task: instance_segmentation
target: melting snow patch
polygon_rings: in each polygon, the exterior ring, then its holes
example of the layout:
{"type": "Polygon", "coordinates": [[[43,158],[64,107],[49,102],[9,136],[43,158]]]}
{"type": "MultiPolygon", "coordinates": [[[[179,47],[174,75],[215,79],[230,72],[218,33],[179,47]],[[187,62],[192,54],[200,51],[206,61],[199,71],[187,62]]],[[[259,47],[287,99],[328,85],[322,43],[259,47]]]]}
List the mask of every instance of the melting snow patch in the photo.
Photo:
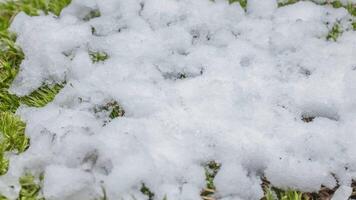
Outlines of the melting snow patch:
{"type": "MultiPolygon", "coordinates": [[[[12,155],[9,172],[0,179],[0,190],[11,196],[13,191],[7,186],[14,185],[24,170],[41,172],[45,173],[44,193],[50,199],[94,199],[103,195],[103,188],[108,199],[130,198],[134,196],[138,199],[148,198],[139,191],[143,184],[152,191],[157,199],[199,199],[201,189],[205,187],[204,163],[215,160],[222,164],[216,178],[217,196],[223,199],[257,199],[262,196],[261,177],[265,177],[278,187],[316,191],[322,185],[333,187],[337,184],[333,175],[346,182],[356,177],[356,115],[355,92],[356,74],[355,69],[356,33],[346,29],[337,42],[326,40],[331,24],[338,22],[345,28],[351,17],[344,9],[336,9],[307,2],[302,2],[279,8],[275,0],[250,0],[246,12],[236,3],[230,5],[224,0],[105,0],[74,0],[58,17],[50,16],[29,17],[23,13],[17,14],[10,29],[18,34],[17,42],[26,54],[19,73],[11,87],[11,91],[19,95],[29,94],[44,83],[67,83],[53,102],[42,108],[21,107],[17,112],[27,123],[26,133],[31,139],[31,147],[22,155],[12,155]]],[[[341,187],[334,196],[346,194],[341,187]]]]}

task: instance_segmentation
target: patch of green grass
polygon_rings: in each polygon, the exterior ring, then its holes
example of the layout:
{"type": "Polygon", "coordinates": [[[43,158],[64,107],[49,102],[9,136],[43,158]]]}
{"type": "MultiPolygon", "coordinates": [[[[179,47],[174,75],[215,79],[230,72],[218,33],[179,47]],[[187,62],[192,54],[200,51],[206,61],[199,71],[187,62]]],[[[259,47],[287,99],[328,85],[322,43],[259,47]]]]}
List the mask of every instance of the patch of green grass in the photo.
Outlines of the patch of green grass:
{"type": "Polygon", "coordinates": [[[5,151],[11,151],[16,153],[20,153],[25,151],[28,147],[29,143],[29,139],[26,137],[24,132],[25,130],[26,125],[25,124],[20,118],[13,114],[8,112],[1,112],[0,115],[0,121],[1,145],[5,151]]]}
{"type": "Polygon", "coordinates": [[[104,52],[94,51],[89,51],[89,55],[93,63],[102,62],[108,59],[109,58],[108,54],[104,52]]]}
{"type": "Polygon", "coordinates": [[[281,191],[280,191],[277,193],[270,188],[269,188],[266,193],[265,196],[265,200],[306,200],[306,198],[303,198],[303,194],[301,192],[293,190],[281,191]]]}
{"type": "MultiPolygon", "coordinates": [[[[21,189],[19,193],[19,198],[18,196],[17,200],[45,200],[45,199],[41,194],[41,188],[40,184],[36,182],[36,177],[31,174],[27,173],[29,174],[26,174],[20,178],[19,182],[21,186],[21,189]]],[[[39,180],[40,182],[43,180],[43,176],[40,176],[39,180]]]]}
{"type": "Polygon", "coordinates": [[[337,22],[332,28],[328,34],[326,38],[327,40],[332,41],[336,41],[339,36],[341,36],[342,32],[340,25],[337,22]]]}
{"type": "Polygon", "coordinates": [[[21,119],[12,113],[8,112],[0,112],[0,175],[4,175],[7,171],[9,166],[9,163],[5,156],[5,152],[13,152],[18,154],[24,152],[28,148],[29,144],[29,140],[24,133],[25,129],[25,123],[21,121],[21,119]]]}
{"type": "Polygon", "coordinates": [[[14,113],[17,109],[19,106],[19,98],[15,95],[11,94],[7,91],[8,90],[3,88],[1,89],[0,90],[0,112],[9,112],[14,113]]]}
{"type": "MultiPolygon", "coordinates": [[[[21,11],[22,11],[29,15],[33,16],[38,15],[41,13],[47,14],[52,13],[58,16],[63,8],[68,5],[71,1],[72,0],[8,0],[3,3],[1,3],[0,8],[0,10],[2,10],[3,15],[6,15],[10,17],[10,18],[15,14],[21,11]]],[[[6,20],[5,23],[10,23],[10,20],[6,20]]]]}
{"type": "Polygon", "coordinates": [[[353,16],[356,16],[356,5],[354,4],[348,3],[350,4],[346,4],[348,5],[342,7],[345,7],[348,12],[353,16]]]}
{"type": "Polygon", "coordinates": [[[249,0],[228,0],[230,4],[235,3],[239,3],[243,9],[246,9],[247,5],[247,1],[249,0]]]}
{"type": "Polygon", "coordinates": [[[31,107],[42,107],[46,105],[54,99],[55,97],[64,86],[64,84],[56,84],[52,86],[45,85],[36,90],[29,95],[24,97],[20,98],[20,102],[27,105],[31,107]]]}
{"type": "Polygon", "coordinates": [[[299,1],[301,0],[288,0],[286,1],[282,1],[278,2],[278,7],[281,7],[293,4],[298,2],[299,1]]]}
{"type": "MultiPolygon", "coordinates": [[[[42,13],[47,14],[51,13],[58,15],[63,8],[69,4],[71,0],[9,0],[0,3],[0,176],[5,174],[8,170],[9,166],[9,162],[6,156],[6,152],[10,152],[18,154],[24,152],[29,147],[29,140],[24,133],[25,129],[25,123],[21,121],[21,119],[14,114],[20,104],[25,104],[29,106],[40,107],[45,105],[50,102],[63,86],[59,84],[53,86],[44,86],[25,97],[17,97],[16,95],[10,94],[8,90],[12,82],[17,74],[24,55],[20,47],[16,46],[16,35],[8,31],[11,21],[16,14],[22,11],[29,15],[34,16],[42,13]]],[[[34,200],[37,198],[32,198],[33,196],[32,186],[30,187],[31,178],[29,176],[25,176],[20,181],[22,188],[18,199],[25,200],[34,200]]],[[[0,195],[0,200],[6,198],[0,195]]]]}
{"type": "Polygon", "coordinates": [[[8,170],[9,166],[9,161],[5,156],[5,151],[4,146],[1,145],[0,148],[0,176],[6,174],[8,170]]]}

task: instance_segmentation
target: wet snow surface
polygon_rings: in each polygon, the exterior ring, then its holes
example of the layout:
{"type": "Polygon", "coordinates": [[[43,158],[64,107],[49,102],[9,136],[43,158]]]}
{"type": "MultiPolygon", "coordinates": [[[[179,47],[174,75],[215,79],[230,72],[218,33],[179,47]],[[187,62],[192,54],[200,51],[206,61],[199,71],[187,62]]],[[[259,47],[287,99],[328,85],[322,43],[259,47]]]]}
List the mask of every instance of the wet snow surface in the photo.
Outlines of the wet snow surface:
{"type": "Polygon", "coordinates": [[[15,19],[10,29],[18,34],[18,42],[26,55],[18,75],[11,88],[12,92],[22,96],[28,94],[45,83],[67,83],[53,102],[42,108],[21,107],[17,112],[27,124],[26,133],[31,139],[31,145],[27,152],[20,155],[10,155],[10,169],[6,176],[0,177],[0,190],[10,196],[15,194],[18,178],[25,171],[36,173],[44,172],[43,192],[47,199],[86,200],[100,197],[104,187],[108,199],[146,199],[139,191],[142,183],[149,187],[157,199],[162,199],[166,195],[169,200],[197,200],[205,185],[204,164],[213,160],[223,164],[215,180],[218,199],[241,200],[257,199],[262,196],[261,177],[265,176],[274,186],[295,188],[305,191],[316,191],[323,185],[332,188],[338,183],[347,187],[356,175],[356,33],[351,30],[350,16],[344,8],[338,9],[305,2],[279,8],[273,0],[250,0],[246,14],[239,4],[230,5],[225,1],[191,0],[77,0],[63,10],[59,18],[52,16],[29,17],[21,12],[15,19]],[[109,119],[109,109],[99,109],[116,101],[125,111],[125,116],[109,119]],[[334,23],[339,23],[344,32],[337,42],[325,40],[334,23]],[[90,55],[94,52],[106,53],[109,57],[106,61],[92,62],[90,55]],[[100,16],[89,19],[100,11],[100,16]]]}

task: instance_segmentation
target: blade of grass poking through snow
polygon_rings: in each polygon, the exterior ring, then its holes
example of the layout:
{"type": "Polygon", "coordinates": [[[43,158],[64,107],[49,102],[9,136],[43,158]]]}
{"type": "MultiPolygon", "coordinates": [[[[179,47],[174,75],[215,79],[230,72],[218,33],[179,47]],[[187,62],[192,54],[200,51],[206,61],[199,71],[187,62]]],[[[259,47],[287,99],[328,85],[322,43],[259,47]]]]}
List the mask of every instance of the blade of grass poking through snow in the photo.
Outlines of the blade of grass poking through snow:
{"type": "Polygon", "coordinates": [[[148,197],[148,200],[153,200],[155,195],[143,182],[140,190],[141,192],[141,193],[148,197]]]}
{"type": "Polygon", "coordinates": [[[109,58],[108,54],[104,52],[94,51],[89,51],[89,55],[93,63],[101,62],[107,60],[109,58]]]}
{"type": "Polygon", "coordinates": [[[216,188],[214,184],[214,179],[220,169],[221,165],[220,164],[215,162],[216,161],[212,161],[208,163],[207,163],[206,167],[205,165],[206,187],[201,192],[201,198],[205,200],[212,199],[215,192],[216,188]]]}
{"type": "Polygon", "coordinates": [[[288,0],[286,1],[280,1],[278,4],[279,7],[285,6],[296,3],[300,0],[288,0]]]}
{"type": "Polygon", "coordinates": [[[20,101],[22,103],[32,107],[42,107],[46,105],[53,100],[60,90],[63,88],[64,84],[56,84],[52,86],[48,86],[46,85],[41,87],[33,92],[29,95],[21,98],[20,101]]]}
{"type": "Polygon", "coordinates": [[[332,41],[336,41],[338,37],[342,34],[342,31],[340,25],[336,23],[332,28],[328,34],[326,38],[327,40],[332,41]]]}

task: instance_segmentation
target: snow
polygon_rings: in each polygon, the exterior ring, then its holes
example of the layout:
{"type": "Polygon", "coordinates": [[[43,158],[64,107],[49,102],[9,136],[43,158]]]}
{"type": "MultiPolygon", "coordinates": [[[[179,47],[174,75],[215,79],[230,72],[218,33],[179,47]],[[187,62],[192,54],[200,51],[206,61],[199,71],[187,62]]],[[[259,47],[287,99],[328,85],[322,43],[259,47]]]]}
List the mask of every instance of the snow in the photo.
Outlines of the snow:
{"type": "Polygon", "coordinates": [[[352,192],[352,188],[348,186],[343,185],[339,187],[336,191],[332,198],[332,200],[345,200],[349,199],[350,195],[351,197],[352,192]]]}
{"type": "Polygon", "coordinates": [[[132,198],[145,199],[139,190],[143,182],[153,191],[158,199],[199,199],[201,189],[205,187],[204,163],[214,160],[223,165],[215,180],[218,199],[259,199],[263,194],[260,184],[263,175],[277,187],[299,189],[305,191],[316,191],[323,185],[333,188],[337,183],[334,176],[344,185],[350,185],[351,179],[356,177],[355,123],[356,99],[356,59],[356,33],[348,29],[350,16],[344,8],[334,9],[328,6],[319,6],[309,2],[301,2],[278,9],[275,0],[250,0],[246,12],[236,3],[230,5],[224,0],[209,1],[205,0],[131,0],[74,0],[71,5],[63,10],[59,18],[51,15],[47,16],[29,17],[23,13],[17,14],[10,29],[18,34],[18,42],[26,55],[10,91],[20,96],[28,94],[45,83],[66,82],[65,86],[52,103],[42,108],[20,107],[17,112],[27,124],[26,133],[31,139],[31,146],[24,154],[10,156],[10,168],[8,174],[0,178],[0,190],[10,197],[15,195],[18,190],[17,181],[24,171],[45,174],[43,190],[47,199],[94,199],[104,195],[101,188],[105,188],[108,199],[132,198]],[[114,100],[125,109],[125,116],[109,121],[107,113],[97,113],[94,109],[114,100]],[[325,39],[334,22],[340,22],[345,31],[336,43],[325,39]],[[102,62],[92,63],[88,51],[106,52],[110,58],[102,62]],[[101,16],[87,21],[83,20],[92,10],[100,10],[101,16]],[[302,121],[303,117],[316,117],[309,123],[302,121]]]}

